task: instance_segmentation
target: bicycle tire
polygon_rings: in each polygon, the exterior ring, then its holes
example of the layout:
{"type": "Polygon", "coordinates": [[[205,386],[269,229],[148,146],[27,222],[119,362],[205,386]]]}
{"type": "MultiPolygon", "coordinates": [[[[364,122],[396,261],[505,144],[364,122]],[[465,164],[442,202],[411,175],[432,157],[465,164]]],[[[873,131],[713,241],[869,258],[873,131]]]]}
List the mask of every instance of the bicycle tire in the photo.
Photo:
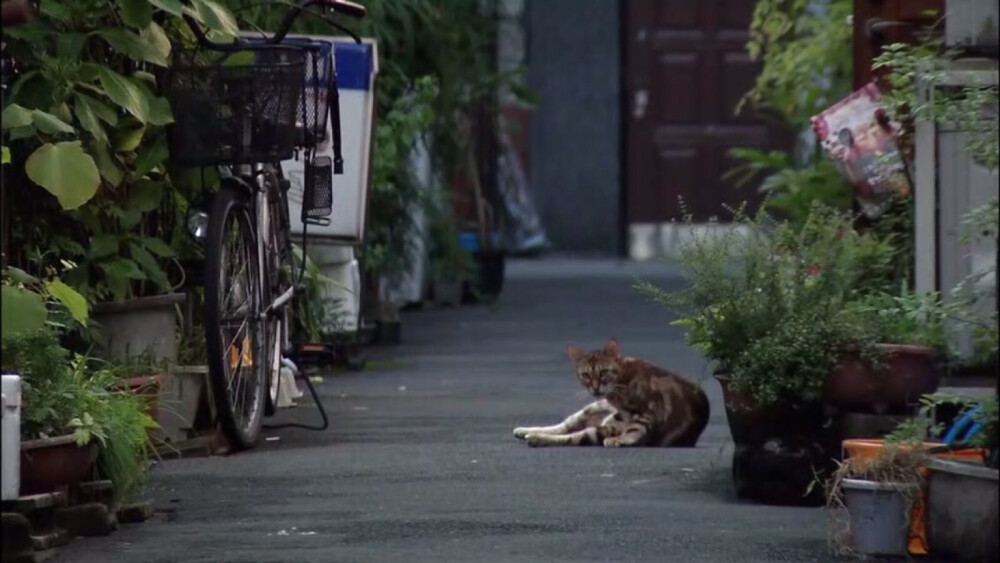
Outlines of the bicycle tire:
{"type": "Polygon", "coordinates": [[[206,242],[205,288],[206,339],[210,385],[218,422],[229,443],[238,449],[247,449],[255,446],[260,433],[265,391],[269,384],[267,371],[262,369],[260,329],[264,328],[259,321],[262,298],[260,291],[263,286],[260,277],[253,205],[250,194],[228,186],[219,188],[212,205],[206,242]],[[242,281],[227,278],[227,234],[235,235],[235,239],[242,242],[242,250],[246,264],[245,275],[242,281]],[[228,334],[238,313],[227,313],[230,294],[246,292],[243,321],[232,338],[228,334]],[[243,412],[246,403],[237,403],[243,394],[250,400],[249,412],[243,412]],[[251,373],[244,372],[244,362],[250,360],[251,373]],[[232,378],[228,375],[227,363],[234,373],[232,378]],[[240,337],[244,324],[247,328],[246,335],[240,337]],[[231,383],[237,377],[235,390],[231,383]]]}

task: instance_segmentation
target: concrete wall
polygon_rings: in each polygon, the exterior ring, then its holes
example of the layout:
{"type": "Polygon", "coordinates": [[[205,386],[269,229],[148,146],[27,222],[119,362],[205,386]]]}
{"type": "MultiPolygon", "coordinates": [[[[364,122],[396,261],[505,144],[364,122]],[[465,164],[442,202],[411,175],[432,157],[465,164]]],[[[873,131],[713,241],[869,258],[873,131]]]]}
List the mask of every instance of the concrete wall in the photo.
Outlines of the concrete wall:
{"type": "Polygon", "coordinates": [[[620,174],[620,94],[619,79],[620,59],[619,2],[615,0],[538,0],[525,2],[525,21],[527,40],[528,85],[540,95],[541,101],[531,117],[530,146],[530,176],[542,217],[555,250],[576,253],[618,254],[620,235],[619,218],[621,181],[620,174]]]}

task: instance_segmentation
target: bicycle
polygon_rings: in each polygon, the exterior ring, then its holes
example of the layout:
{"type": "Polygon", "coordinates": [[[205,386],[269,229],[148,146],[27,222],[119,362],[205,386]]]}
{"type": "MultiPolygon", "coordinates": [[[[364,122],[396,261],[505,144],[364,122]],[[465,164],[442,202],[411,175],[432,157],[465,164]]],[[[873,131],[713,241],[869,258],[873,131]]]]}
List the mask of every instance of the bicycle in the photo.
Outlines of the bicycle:
{"type": "MultiPolygon", "coordinates": [[[[325,14],[307,11],[317,5],[347,16],[364,18],[366,7],[343,0],[300,0],[285,16],[274,35],[260,39],[239,38],[231,44],[213,42],[191,16],[183,16],[198,42],[195,48],[175,50],[165,78],[165,92],[176,118],[168,130],[171,159],[175,165],[218,168],[221,180],[208,208],[189,211],[188,228],[205,247],[205,321],[210,389],[217,419],[228,441],[239,450],[254,447],[259,437],[263,416],[273,414],[277,398],[279,373],[289,346],[287,307],[301,291],[305,264],[302,260],[296,277],[292,250],[288,205],[289,182],[283,177],[280,163],[296,156],[304,157],[307,171],[302,209],[302,225],[323,224],[332,212],[332,175],[342,172],[338,119],[333,119],[334,162],[313,156],[313,147],[325,136],[336,91],[331,58],[322,43],[285,37],[299,15],[305,13],[320,17],[360,43],[360,38],[325,14]]],[[[306,246],[305,227],[302,236],[303,253],[306,246]]]]}

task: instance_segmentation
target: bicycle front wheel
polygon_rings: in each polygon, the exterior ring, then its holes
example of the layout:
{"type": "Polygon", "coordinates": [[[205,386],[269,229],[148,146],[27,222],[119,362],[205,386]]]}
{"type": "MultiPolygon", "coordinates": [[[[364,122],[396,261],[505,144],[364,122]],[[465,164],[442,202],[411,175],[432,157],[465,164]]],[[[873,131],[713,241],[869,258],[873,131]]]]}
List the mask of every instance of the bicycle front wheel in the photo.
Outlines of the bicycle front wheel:
{"type": "Polygon", "coordinates": [[[219,189],[212,206],[206,243],[205,288],[207,358],[213,399],[221,428],[232,445],[240,449],[252,448],[256,443],[260,432],[265,390],[268,386],[266,331],[260,315],[263,300],[253,206],[249,195],[228,187],[219,189]]]}

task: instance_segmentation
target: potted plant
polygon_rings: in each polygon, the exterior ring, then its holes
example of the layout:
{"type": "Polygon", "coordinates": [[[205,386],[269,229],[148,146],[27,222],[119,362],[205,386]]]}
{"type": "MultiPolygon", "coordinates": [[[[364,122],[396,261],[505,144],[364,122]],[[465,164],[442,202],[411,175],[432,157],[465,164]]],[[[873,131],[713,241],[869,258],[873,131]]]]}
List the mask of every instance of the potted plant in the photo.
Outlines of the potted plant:
{"type": "Polygon", "coordinates": [[[463,288],[468,281],[476,279],[477,271],[470,252],[462,246],[458,231],[450,214],[450,209],[443,209],[439,206],[430,206],[429,251],[433,276],[432,287],[434,302],[454,307],[460,305],[463,297],[463,288]]]}
{"type": "Polygon", "coordinates": [[[946,311],[937,293],[915,294],[903,287],[897,294],[882,292],[867,295],[848,305],[843,314],[852,320],[859,333],[857,340],[872,343],[864,350],[854,347],[844,350],[826,380],[825,401],[829,406],[853,412],[871,412],[881,414],[909,409],[918,403],[921,396],[934,392],[939,385],[949,353],[945,327],[946,311]]]}
{"type": "MultiPolygon", "coordinates": [[[[927,499],[927,532],[930,549],[933,554],[969,560],[995,560],[998,552],[997,530],[1000,507],[1000,475],[998,453],[998,405],[995,393],[979,399],[947,394],[934,394],[924,398],[925,409],[931,410],[946,405],[958,405],[965,410],[947,433],[941,425],[927,424],[931,433],[941,436],[951,448],[969,448],[983,453],[977,457],[967,456],[960,458],[931,457],[925,461],[928,472],[927,499]]],[[[934,421],[929,416],[925,421],[934,421]]]]}
{"type": "Polygon", "coordinates": [[[881,450],[873,457],[850,457],[839,464],[828,483],[827,490],[827,505],[832,527],[830,538],[835,550],[841,553],[866,556],[908,556],[910,545],[911,517],[914,513],[913,507],[919,496],[922,479],[921,468],[923,460],[922,449],[890,447],[881,450]]]}
{"type": "Polygon", "coordinates": [[[98,454],[98,439],[104,437],[103,430],[94,417],[94,413],[87,409],[93,391],[72,367],[69,353],[59,345],[57,336],[50,327],[6,337],[3,342],[3,366],[6,371],[18,373],[22,378],[21,475],[21,495],[44,493],[75,485],[91,474],[98,454]]]}
{"type": "MultiPolygon", "coordinates": [[[[775,222],[763,211],[750,218],[742,209],[735,210],[736,222],[744,227],[742,234],[735,229],[724,233],[696,234],[678,250],[677,260],[690,284],[685,289],[667,292],[645,283],[639,289],[681,315],[674,323],[687,329],[687,338],[715,367],[726,401],[727,418],[737,449],[733,462],[737,493],[769,502],[800,502],[813,477],[812,468],[821,471],[831,468],[829,459],[839,456],[839,442],[822,409],[826,380],[845,347],[857,343],[857,325],[840,312],[853,298],[887,288],[892,246],[882,240],[853,231],[850,216],[815,204],[801,227],[775,222]],[[785,473],[767,468],[777,458],[787,459],[785,473]],[[796,494],[772,495],[778,489],[796,494]]],[[[822,502],[822,494],[812,494],[810,502],[822,502]]]]}

